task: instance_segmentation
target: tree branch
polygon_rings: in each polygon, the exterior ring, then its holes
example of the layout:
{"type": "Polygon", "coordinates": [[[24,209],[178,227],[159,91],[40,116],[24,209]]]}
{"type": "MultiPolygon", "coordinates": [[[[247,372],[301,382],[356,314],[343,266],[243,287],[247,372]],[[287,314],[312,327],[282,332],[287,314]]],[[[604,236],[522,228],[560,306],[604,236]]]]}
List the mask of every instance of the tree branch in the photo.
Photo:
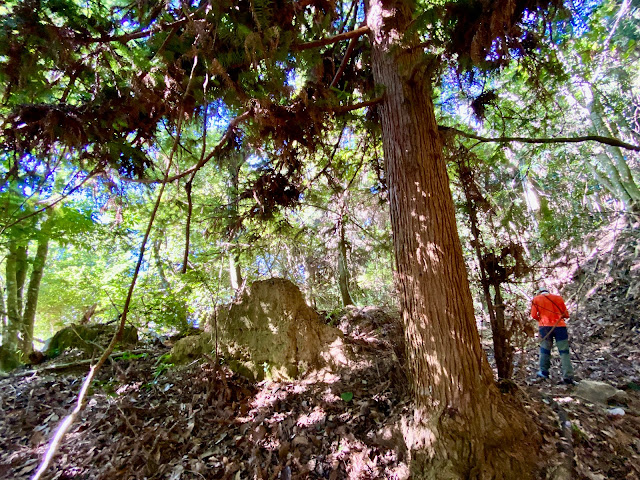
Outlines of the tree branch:
{"type": "Polygon", "coordinates": [[[105,35],[98,37],[89,37],[78,39],[83,43],[89,44],[94,43],[106,43],[115,42],[126,43],[132,40],[144,38],[163,31],[181,26],[188,22],[190,18],[184,18],[171,23],[161,25],[153,26],[151,28],[144,30],[139,30],[125,34],[115,36],[111,35],[105,35]]]}
{"type": "Polygon", "coordinates": [[[382,102],[383,97],[378,97],[371,100],[365,101],[360,103],[349,105],[334,107],[329,107],[328,110],[333,113],[338,114],[342,114],[362,108],[367,107],[374,106],[382,102]]]}
{"type": "Polygon", "coordinates": [[[215,156],[218,154],[229,140],[235,129],[241,122],[252,116],[252,111],[248,110],[231,121],[225,133],[221,139],[211,152],[200,160],[197,164],[181,173],[162,179],[122,179],[122,180],[134,183],[150,184],[165,183],[170,183],[195,173],[199,170],[215,156]]]}
{"type": "Polygon", "coordinates": [[[342,75],[346,69],[352,53],[355,47],[357,41],[359,37],[351,38],[341,64],[332,81],[329,88],[334,88],[337,84],[342,75]]]}
{"type": "Polygon", "coordinates": [[[330,37],[326,37],[322,39],[309,42],[297,45],[293,45],[292,48],[293,51],[301,51],[314,48],[328,45],[344,40],[348,39],[357,38],[365,34],[369,33],[370,30],[368,26],[364,26],[357,29],[330,37]]]}
{"type": "Polygon", "coordinates": [[[450,132],[468,138],[477,140],[484,143],[501,143],[516,142],[536,144],[571,143],[580,143],[589,141],[593,141],[612,146],[634,151],[640,151],[640,146],[635,145],[613,138],[596,135],[592,135],[573,137],[539,138],[515,137],[501,137],[487,138],[452,127],[439,126],[439,131],[443,133],[450,132]]]}

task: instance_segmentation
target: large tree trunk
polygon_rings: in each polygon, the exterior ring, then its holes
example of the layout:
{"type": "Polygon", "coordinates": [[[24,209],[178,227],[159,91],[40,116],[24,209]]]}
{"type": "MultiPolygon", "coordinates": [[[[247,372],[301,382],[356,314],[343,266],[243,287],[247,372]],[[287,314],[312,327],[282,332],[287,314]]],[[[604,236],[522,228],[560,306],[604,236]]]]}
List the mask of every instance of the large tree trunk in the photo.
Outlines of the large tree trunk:
{"type": "Polygon", "coordinates": [[[412,478],[452,479],[469,478],[527,478],[532,476],[532,452],[537,452],[540,439],[524,408],[496,388],[491,370],[481,348],[465,266],[455,220],[454,210],[430,89],[431,73],[424,67],[428,64],[420,48],[411,49],[398,46],[412,18],[411,1],[370,0],[367,21],[372,33],[372,64],[375,82],[386,89],[380,114],[397,268],[397,279],[407,346],[407,355],[416,407],[413,425],[404,434],[412,455],[412,478]]]}
{"type": "Polygon", "coordinates": [[[44,236],[39,240],[27,291],[25,306],[23,314],[22,333],[22,355],[25,360],[33,350],[33,336],[38,300],[40,286],[48,253],[49,241],[49,236],[44,236]]]}

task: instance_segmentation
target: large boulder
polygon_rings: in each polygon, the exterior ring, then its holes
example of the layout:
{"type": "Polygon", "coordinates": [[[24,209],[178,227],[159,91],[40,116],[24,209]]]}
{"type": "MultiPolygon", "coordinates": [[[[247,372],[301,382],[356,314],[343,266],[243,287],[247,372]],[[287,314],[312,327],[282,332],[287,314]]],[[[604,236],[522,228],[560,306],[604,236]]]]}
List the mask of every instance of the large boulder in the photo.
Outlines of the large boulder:
{"type": "Polygon", "coordinates": [[[259,380],[267,377],[275,379],[294,378],[308,369],[347,363],[343,351],[342,334],[338,329],[325,324],[317,313],[307,305],[299,288],[288,280],[275,278],[253,283],[237,302],[218,308],[217,315],[204,326],[205,333],[197,337],[188,337],[176,343],[172,351],[172,360],[179,362],[213,350],[217,330],[219,352],[234,370],[250,378],[259,380]]]}
{"type": "MultiPolygon", "coordinates": [[[[47,357],[52,358],[61,354],[67,350],[78,349],[90,355],[99,353],[107,347],[116,331],[117,325],[91,324],[85,325],[73,324],[57,332],[49,341],[45,353],[47,357]]],[[[125,326],[122,338],[120,343],[124,345],[132,345],[137,343],[138,338],[137,329],[130,326],[125,326]]]]}

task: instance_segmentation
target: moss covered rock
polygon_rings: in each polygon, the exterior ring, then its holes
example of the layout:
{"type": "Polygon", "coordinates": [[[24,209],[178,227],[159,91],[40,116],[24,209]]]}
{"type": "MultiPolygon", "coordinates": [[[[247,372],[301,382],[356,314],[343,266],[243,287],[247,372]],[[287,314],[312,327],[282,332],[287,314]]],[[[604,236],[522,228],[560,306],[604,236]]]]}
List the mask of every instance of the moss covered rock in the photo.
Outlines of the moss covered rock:
{"type": "MultiPolygon", "coordinates": [[[[101,324],[89,325],[79,325],[73,324],[57,332],[52,338],[49,343],[45,353],[47,357],[52,358],[61,354],[65,351],[76,348],[88,354],[92,355],[100,352],[107,347],[117,329],[117,325],[105,325],[101,324]]],[[[122,337],[120,344],[125,345],[132,345],[137,343],[138,337],[137,328],[126,325],[122,337]]]]}
{"type": "Polygon", "coordinates": [[[0,371],[7,372],[12,370],[16,368],[21,365],[19,352],[14,352],[4,347],[0,346],[0,371]]]}

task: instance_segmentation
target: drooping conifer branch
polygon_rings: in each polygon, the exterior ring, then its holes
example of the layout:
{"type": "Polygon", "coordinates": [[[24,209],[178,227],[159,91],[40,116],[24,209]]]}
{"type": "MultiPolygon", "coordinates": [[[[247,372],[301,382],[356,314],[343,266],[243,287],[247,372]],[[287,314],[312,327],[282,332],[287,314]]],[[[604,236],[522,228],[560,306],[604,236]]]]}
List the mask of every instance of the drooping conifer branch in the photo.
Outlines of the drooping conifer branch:
{"type": "Polygon", "coordinates": [[[640,151],[640,146],[634,145],[615,138],[607,137],[596,135],[591,135],[572,137],[536,138],[502,136],[504,137],[484,137],[452,127],[443,126],[439,126],[440,133],[451,133],[475,140],[484,143],[504,143],[517,142],[535,144],[573,143],[580,143],[590,141],[596,142],[633,151],[640,151]]]}

